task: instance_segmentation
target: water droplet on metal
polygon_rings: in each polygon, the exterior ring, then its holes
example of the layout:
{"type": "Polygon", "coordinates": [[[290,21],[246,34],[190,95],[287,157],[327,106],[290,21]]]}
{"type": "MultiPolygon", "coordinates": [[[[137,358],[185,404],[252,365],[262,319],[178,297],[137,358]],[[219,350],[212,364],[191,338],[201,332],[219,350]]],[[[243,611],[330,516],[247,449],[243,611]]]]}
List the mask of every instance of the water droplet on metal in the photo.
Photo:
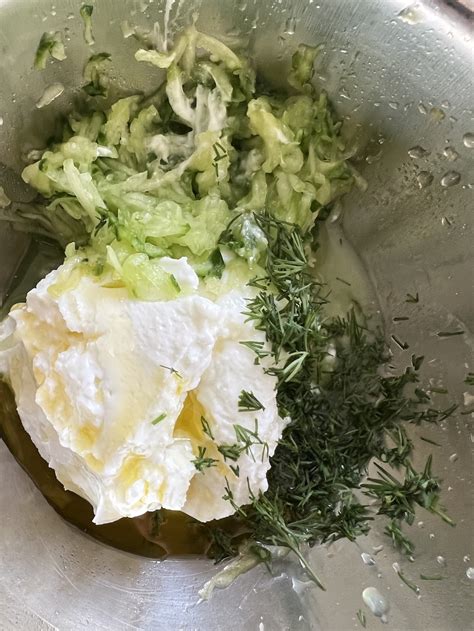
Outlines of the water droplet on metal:
{"type": "Polygon", "coordinates": [[[456,453],[454,453],[449,456],[449,461],[452,463],[456,462],[458,459],[458,454],[456,453]]]}
{"type": "Polygon", "coordinates": [[[470,148],[474,148],[474,133],[465,133],[463,137],[463,143],[465,147],[470,148]]]}
{"type": "Polygon", "coordinates": [[[366,605],[375,616],[381,618],[387,614],[389,610],[389,604],[385,597],[374,587],[368,587],[362,591],[362,599],[366,605]]]}
{"type": "Polygon", "coordinates": [[[63,94],[65,88],[63,84],[59,83],[54,83],[46,88],[43,93],[39,100],[37,101],[36,106],[39,110],[40,109],[48,105],[53,101],[63,94]]]}
{"type": "Polygon", "coordinates": [[[426,171],[421,171],[417,176],[416,178],[418,186],[421,189],[428,188],[426,187],[430,186],[433,180],[433,176],[430,172],[426,171]]]}
{"type": "Polygon", "coordinates": [[[415,5],[411,5],[405,8],[399,12],[397,16],[401,21],[410,25],[414,25],[421,21],[421,15],[418,9],[418,5],[416,3],[415,5]]]}
{"type": "Polygon", "coordinates": [[[0,125],[1,127],[4,123],[4,120],[2,116],[0,116],[0,125]]]}
{"type": "Polygon", "coordinates": [[[367,155],[366,157],[366,161],[368,164],[372,164],[379,161],[381,158],[383,154],[382,150],[381,150],[376,153],[371,155],[367,155]]]}
{"type": "Polygon", "coordinates": [[[470,562],[470,560],[471,560],[469,555],[465,555],[463,558],[463,562],[466,563],[470,562]]]}
{"type": "Polygon", "coordinates": [[[291,18],[288,18],[285,24],[284,33],[288,35],[294,35],[296,30],[296,19],[293,17],[289,17],[291,18]]]}
{"type": "Polygon", "coordinates": [[[446,567],[447,563],[445,558],[443,556],[439,555],[436,558],[437,563],[441,566],[444,567],[446,567]]]}
{"type": "Polygon", "coordinates": [[[468,579],[473,580],[474,580],[474,567],[469,567],[466,571],[466,575],[468,579]]]}
{"type": "Polygon", "coordinates": [[[394,110],[398,110],[399,106],[399,103],[394,101],[388,103],[389,107],[394,110]]]}
{"type": "Polygon", "coordinates": [[[419,521],[417,524],[418,527],[420,528],[424,528],[424,523],[423,521],[419,521]]]}
{"type": "Polygon", "coordinates": [[[293,577],[291,580],[292,582],[292,587],[296,594],[300,595],[306,591],[307,589],[312,588],[315,586],[314,582],[310,580],[306,581],[302,581],[293,577]]]}
{"type": "Polygon", "coordinates": [[[399,572],[400,570],[400,566],[398,562],[394,562],[392,565],[392,567],[395,572],[399,572]]]}
{"type": "Polygon", "coordinates": [[[415,145],[417,146],[412,147],[408,150],[408,154],[411,158],[416,159],[417,159],[423,158],[429,155],[429,153],[426,149],[419,145],[415,145]]]}
{"type": "Polygon", "coordinates": [[[449,171],[443,175],[440,182],[443,187],[447,188],[456,185],[460,182],[461,176],[458,172],[454,171],[449,171]]]}
{"type": "Polygon", "coordinates": [[[453,148],[449,146],[445,148],[443,152],[443,156],[450,161],[455,161],[459,156],[458,152],[454,149],[453,148]]]}
{"type": "Polygon", "coordinates": [[[375,565],[375,561],[371,555],[367,553],[366,554],[365,552],[361,553],[361,556],[363,563],[369,566],[373,566],[375,565]]]}
{"type": "Polygon", "coordinates": [[[430,539],[434,539],[435,538],[435,534],[434,533],[430,533],[429,536],[430,539]]]}
{"type": "Polygon", "coordinates": [[[419,112],[424,115],[425,115],[429,112],[428,111],[426,107],[424,104],[420,102],[417,107],[419,112]]]}

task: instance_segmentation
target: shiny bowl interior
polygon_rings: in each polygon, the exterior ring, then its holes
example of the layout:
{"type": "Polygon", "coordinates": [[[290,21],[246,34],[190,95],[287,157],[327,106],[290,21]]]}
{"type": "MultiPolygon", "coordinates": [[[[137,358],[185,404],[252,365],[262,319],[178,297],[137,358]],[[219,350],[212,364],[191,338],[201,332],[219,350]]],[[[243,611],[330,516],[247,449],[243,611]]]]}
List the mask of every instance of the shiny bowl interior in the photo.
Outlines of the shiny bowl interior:
{"type": "MultiPolygon", "coordinates": [[[[438,406],[459,403],[458,412],[440,426],[416,429],[414,433],[441,443],[440,447],[420,442],[420,460],[433,450],[436,472],[444,481],[444,503],[457,525],[454,530],[422,511],[410,534],[417,545],[414,563],[392,550],[378,523],[368,538],[312,550],[312,561],[326,582],[327,593],[309,587],[297,566],[289,561],[275,563],[273,579],[263,567],[253,570],[207,602],[198,604],[197,591],[215,570],[211,561],[196,558],[157,560],[141,558],[104,546],[65,523],[46,502],[0,441],[0,559],[0,628],[37,629],[201,629],[217,630],[233,625],[241,629],[351,629],[360,626],[355,612],[364,607],[360,592],[369,585],[376,586],[390,601],[389,625],[395,630],[462,630],[472,625],[472,582],[466,572],[474,563],[471,522],[474,509],[472,487],[473,393],[464,382],[468,370],[473,370],[473,250],[474,122],[472,78],[472,44],[468,10],[444,2],[397,0],[184,0],[96,0],[94,18],[96,49],[111,52],[118,89],[148,89],[157,82],[157,73],[132,61],[137,42],[122,35],[122,21],[147,27],[168,17],[171,34],[198,14],[198,28],[224,38],[228,43],[245,42],[264,76],[278,85],[285,76],[289,56],[298,43],[325,44],[317,65],[316,84],[327,91],[346,125],[346,132],[357,146],[356,166],[370,183],[367,192],[353,191],[344,202],[344,232],[361,258],[375,289],[387,332],[410,346],[405,351],[393,343],[394,363],[408,365],[412,353],[425,356],[424,380],[450,391],[437,399],[438,406]],[[405,575],[420,586],[420,594],[412,592],[392,568],[398,562],[405,575]],[[420,581],[420,573],[446,575],[443,581],[420,581]],[[363,564],[361,552],[372,554],[376,565],[363,564]],[[419,304],[406,303],[407,293],[420,296],[419,304]],[[445,331],[464,331],[457,336],[439,337],[445,331]]],[[[13,201],[28,201],[33,195],[18,179],[25,153],[43,144],[57,114],[72,108],[89,51],[83,40],[78,0],[0,0],[0,184],[13,201]],[[68,58],[39,73],[32,70],[34,51],[43,31],[66,29],[68,58]],[[34,106],[46,87],[59,80],[66,88],[63,95],[41,111],[34,106]]],[[[30,247],[30,239],[0,225],[0,306],[5,303],[30,247]]],[[[368,630],[381,623],[366,610],[368,630]]],[[[47,257],[36,272],[44,273],[52,263],[47,257]]]]}

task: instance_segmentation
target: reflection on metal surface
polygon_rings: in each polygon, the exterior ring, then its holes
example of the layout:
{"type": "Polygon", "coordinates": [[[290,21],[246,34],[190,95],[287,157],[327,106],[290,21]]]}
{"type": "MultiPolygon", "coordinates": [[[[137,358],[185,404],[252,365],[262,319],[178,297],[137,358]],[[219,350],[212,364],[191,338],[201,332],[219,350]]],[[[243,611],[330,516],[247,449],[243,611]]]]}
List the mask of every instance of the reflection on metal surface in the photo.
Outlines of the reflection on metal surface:
{"type": "MultiPolygon", "coordinates": [[[[394,362],[409,364],[411,353],[425,356],[424,377],[449,389],[449,398],[460,402],[460,413],[439,427],[414,428],[414,433],[442,446],[422,442],[420,461],[433,450],[437,472],[444,480],[446,507],[457,523],[456,532],[421,512],[411,535],[417,545],[414,564],[392,551],[381,526],[356,544],[342,542],[315,550],[311,559],[329,590],[324,594],[314,589],[299,589],[299,568],[281,560],[273,565],[274,579],[260,566],[205,603],[197,605],[198,591],[216,570],[210,562],[196,558],[160,560],[140,558],[105,546],[69,526],[51,509],[0,442],[0,559],[0,624],[1,628],[118,629],[222,629],[233,625],[240,629],[320,629],[327,631],[356,628],[358,610],[366,611],[367,629],[378,629],[380,624],[363,602],[361,592],[371,586],[390,602],[389,622],[391,630],[466,630],[472,622],[468,604],[472,594],[472,542],[470,520],[472,516],[472,404],[464,404],[464,392],[473,393],[463,381],[472,367],[474,317],[472,303],[472,160],[473,134],[471,33],[461,13],[430,0],[367,0],[358,3],[347,0],[247,0],[180,0],[169,4],[169,36],[199,10],[198,27],[252,49],[264,75],[280,86],[286,75],[286,56],[299,42],[326,44],[317,67],[317,84],[329,92],[358,151],[357,166],[370,183],[366,193],[355,192],[345,201],[344,228],[371,273],[388,331],[407,342],[408,350],[394,349],[394,362]],[[421,589],[418,597],[391,568],[393,563],[421,589]],[[454,167],[460,178],[454,186],[442,186],[441,179],[454,167]],[[416,4],[416,23],[396,17],[416,4]],[[375,565],[365,564],[360,554],[377,552],[375,565]],[[414,159],[407,152],[418,145],[428,154],[414,159]],[[459,155],[451,164],[442,152],[449,146],[459,155]],[[438,337],[438,332],[464,330],[461,336],[438,337]],[[407,294],[419,295],[419,303],[406,302],[407,294]],[[420,576],[441,576],[442,580],[421,580],[420,576]],[[366,155],[379,157],[368,165],[366,155]],[[446,568],[437,562],[442,555],[446,568]]],[[[23,155],[42,146],[60,109],[71,106],[89,50],[83,42],[79,0],[66,0],[52,7],[50,0],[0,0],[1,156],[0,184],[10,199],[25,199],[20,182],[3,174],[20,171],[23,155]],[[62,29],[69,27],[68,58],[38,74],[31,69],[35,45],[44,31],[62,29]],[[47,87],[56,81],[64,85],[64,94],[40,111],[34,106],[47,87]]],[[[95,9],[93,26],[98,50],[111,51],[119,87],[148,90],[160,75],[131,61],[137,40],[121,35],[124,20],[141,28],[164,19],[165,2],[100,0],[95,9]]],[[[0,250],[0,276],[9,265],[14,275],[23,241],[16,248],[0,250]]],[[[10,244],[10,238],[2,231],[0,241],[10,244]]],[[[446,395],[436,394],[441,406],[446,395]]]]}

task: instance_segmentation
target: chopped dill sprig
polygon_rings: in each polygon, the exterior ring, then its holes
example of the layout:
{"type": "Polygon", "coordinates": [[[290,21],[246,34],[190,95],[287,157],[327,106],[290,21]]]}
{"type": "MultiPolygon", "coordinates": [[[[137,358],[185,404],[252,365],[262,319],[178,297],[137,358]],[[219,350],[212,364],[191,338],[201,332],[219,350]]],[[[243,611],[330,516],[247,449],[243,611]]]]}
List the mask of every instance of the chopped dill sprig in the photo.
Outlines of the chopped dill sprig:
{"type": "Polygon", "coordinates": [[[364,612],[360,609],[359,609],[356,614],[358,619],[360,623],[363,628],[366,628],[366,617],[364,612]]]}
{"type": "Polygon", "coordinates": [[[265,408],[261,402],[257,399],[253,393],[248,391],[242,390],[239,397],[238,404],[239,411],[254,411],[265,410],[265,408]]]}
{"type": "Polygon", "coordinates": [[[210,457],[206,457],[207,448],[202,446],[198,446],[198,456],[191,462],[194,464],[197,471],[201,472],[210,467],[215,466],[218,462],[217,460],[210,457]]]}
{"type": "Polygon", "coordinates": [[[431,455],[421,471],[415,469],[411,460],[414,445],[405,428],[405,424],[437,423],[456,411],[455,404],[441,410],[432,407],[429,395],[417,385],[423,357],[411,356],[411,365],[398,375],[386,375],[381,368],[390,360],[388,347],[380,331],[370,331],[352,309],[345,318],[328,318],[325,313],[328,291],[310,276],[307,260],[308,241],[298,227],[262,214],[254,218],[267,238],[266,276],[254,279],[250,284],[258,291],[247,304],[246,317],[266,335],[267,347],[259,343],[242,342],[259,357],[270,347],[273,365],[264,369],[277,378],[277,399],[280,415],[291,418],[271,459],[267,491],[256,496],[249,490],[251,504],[237,508],[228,486],[224,497],[232,503],[249,537],[263,545],[285,546],[293,550],[314,580],[321,586],[321,582],[302,554],[303,547],[345,538],[352,540],[369,531],[371,522],[377,514],[389,519],[385,531],[395,546],[407,554],[413,554],[414,547],[402,530],[403,524],[413,524],[416,508],[420,506],[438,515],[449,524],[454,524],[440,506],[440,482],[432,473],[431,455]],[[369,465],[374,460],[376,472],[364,482],[369,465]]]}
{"type": "Polygon", "coordinates": [[[153,420],[151,422],[152,425],[156,425],[158,424],[165,419],[167,415],[166,413],[163,413],[161,414],[153,420]]]}

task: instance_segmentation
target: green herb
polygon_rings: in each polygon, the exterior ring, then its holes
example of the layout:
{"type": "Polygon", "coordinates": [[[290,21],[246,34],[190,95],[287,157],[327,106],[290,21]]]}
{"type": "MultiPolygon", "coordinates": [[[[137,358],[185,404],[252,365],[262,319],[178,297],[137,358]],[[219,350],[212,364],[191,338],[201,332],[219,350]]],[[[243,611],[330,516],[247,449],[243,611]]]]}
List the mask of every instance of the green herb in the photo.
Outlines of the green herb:
{"type": "Polygon", "coordinates": [[[335,279],[344,284],[348,286],[351,286],[351,283],[339,277],[335,277],[335,279]]]}
{"type": "Polygon", "coordinates": [[[465,379],[464,378],[464,383],[468,385],[474,386],[474,372],[468,372],[465,379]]]}
{"type": "Polygon", "coordinates": [[[236,444],[227,445],[223,444],[217,447],[218,450],[224,458],[224,460],[230,460],[235,462],[239,459],[244,450],[243,446],[236,444]]]}
{"type": "Polygon", "coordinates": [[[420,578],[421,580],[432,581],[437,581],[444,580],[446,577],[439,575],[428,576],[423,574],[420,574],[420,578]]]}
{"type": "Polygon", "coordinates": [[[393,317],[393,322],[397,322],[408,321],[409,319],[409,317],[401,316],[397,317],[393,317]]]}
{"type": "MultiPolygon", "coordinates": [[[[368,331],[352,311],[344,318],[327,318],[324,313],[327,291],[309,276],[305,250],[305,238],[298,228],[261,214],[256,220],[269,241],[265,276],[251,282],[259,292],[247,305],[247,318],[265,333],[275,364],[266,370],[278,378],[277,399],[281,415],[291,418],[271,459],[268,492],[256,496],[250,492],[251,505],[242,507],[234,506],[250,537],[264,544],[287,546],[296,553],[305,567],[312,573],[301,551],[303,545],[336,540],[345,537],[351,540],[367,532],[376,513],[389,519],[385,532],[395,546],[408,554],[413,553],[413,545],[402,531],[402,523],[413,523],[416,507],[420,506],[439,515],[448,523],[452,523],[439,504],[439,481],[431,474],[432,458],[428,458],[424,469],[417,471],[410,462],[413,445],[401,423],[436,422],[452,414],[456,405],[440,410],[426,406],[430,399],[417,384],[422,357],[412,356],[412,365],[398,376],[384,376],[379,367],[389,361],[388,348],[380,333],[368,331]],[[375,457],[377,474],[364,483],[363,478],[369,464],[375,457]],[[335,350],[337,361],[328,369],[326,362],[329,343],[335,350]],[[380,461],[399,469],[400,479],[381,466],[380,461]],[[376,502],[372,505],[363,504],[359,492],[376,502]]],[[[264,348],[259,344],[243,343],[258,355],[264,348]]],[[[225,498],[233,503],[232,494],[228,491],[225,498]]]]}
{"type": "Polygon", "coordinates": [[[268,445],[266,442],[262,441],[258,434],[258,423],[255,419],[255,427],[253,431],[247,428],[237,424],[233,425],[236,436],[236,443],[228,445],[219,445],[218,450],[223,456],[225,460],[237,461],[243,453],[250,454],[254,457],[251,447],[254,445],[262,445],[262,461],[268,456],[268,445]]]}
{"type": "Polygon", "coordinates": [[[93,5],[83,5],[80,10],[80,15],[83,20],[84,24],[84,41],[89,45],[93,45],[95,42],[92,31],[92,23],[93,5]]]}
{"type": "Polygon", "coordinates": [[[357,612],[357,617],[360,623],[363,628],[366,628],[366,617],[364,612],[360,609],[357,612]]]}
{"type": "Polygon", "coordinates": [[[165,419],[167,415],[166,413],[162,413],[151,422],[153,426],[158,424],[165,419]]]}
{"type": "Polygon", "coordinates": [[[182,379],[182,377],[180,373],[175,369],[174,368],[163,365],[161,365],[159,366],[169,371],[180,379],[182,379]]]}
{"type": "Polygon", "coordinates": [[[420,440],[421,440],[428,443],[438,447],[441,447],[441,445],[433,440],[423,436],[420,436],[420,440]]]}
{"type": "Polygon", "coordinates": [[[454,336],[463,335],[464,334],[464,330],[459,330],[457,331],[441,331],[437,333],[437,336],[441,338],[446,337],[450,337],[454,336]]]}
{"type": "Polygon", "coordinates": [[[402,350],[407,350],[409,347],[408,343],[400,341],[398,337],[394,335],[392,335],[391,338],[397,345],[402,350]]]}
{"type": "Polygon", "coordinates": [[[198,456],[192,461],[198,471],[201,472],[206,469],[216,465],[218,461],[210,457],[206,457],[207,447],[198,446],[198,456]]]}
{"type": "Polygon", "coordinates": [[[419,303],[419,296],[418,292],[414,295],[413,295],[409,293],[406,294],[406,298],[405,302],[410,303],[419,303]]]}
{"type": "Polygon", "coordinates": [[[264,410],[265,408],[259,400],[255,396],[252,392],[242,390],[240,394],[238,403],[239,411],[253,411],[264,410]]]}
{"type": "Polygon", "coordinates": [[[212,440],[214,440],[214,437],[209,424],[205,417],[201,416],[201,424],[203,432],[212,440]]]}
{"type": "Polygon", "coordinates": [[[397,574],[402,581],[413,591],[417,594],[421,591],[418,586],[414,582],[407,578],[401,570],[397,570],[397,574]]]}

